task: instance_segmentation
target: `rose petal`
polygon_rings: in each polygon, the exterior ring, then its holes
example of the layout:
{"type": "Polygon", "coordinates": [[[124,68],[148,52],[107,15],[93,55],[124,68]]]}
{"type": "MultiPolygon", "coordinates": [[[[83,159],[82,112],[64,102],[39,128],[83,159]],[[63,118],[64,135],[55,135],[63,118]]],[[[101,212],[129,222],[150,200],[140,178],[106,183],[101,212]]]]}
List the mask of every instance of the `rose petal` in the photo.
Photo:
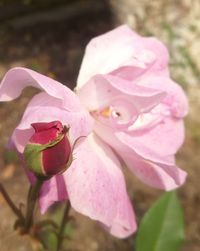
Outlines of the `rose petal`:
{"type": "Polygon", "coordinates": [[[89,111],[97,110],[109,103],[112,105],[112,101],[114,98],[117,99],[117,97],[124,97],[125,99],[129,99],[138,110],[138,111],[143,112],[148,111],[158,104],[159,104],[161,100],[165,97],[165,92],[151,88],[145,87],[140,86],[114,76],[108,75],[95,75],[83,88],[82,87],[78,93],[82,103],[84,104],[89,111]]]}
{"type": "Polygon", "coordinates": [[[101,74],[108,73],[119,67],[121,63],[126,61],[130,56],[132,49],[132,42],[134,37],[140,37],[135,33],[134,33],[125,25],[124,25],[102,35],[92,39],[87,46],[79,74],[77,82],[78,82],[78,88],[82,87],[91,77],[97,74],[101,74]]]}
{"type": "Polygon", "coordinates": [[[188,112],[188,103],[187,98],[183,90],[180,85],[177,84],[169,78],[162,76],[158,76],[151,74],[149,74],[142,78],[137,81],[137,84],[141,86],[156,89],[162,91],[166,93],[166,95],[163,100],[163,103],[167,105],[169,108],[172,114],[172,116],[179,118],[183,118],[188,112]]]}
{"type": "Polygon", "coordinates": [[[155,38],[150,38],[142,37],[133,32],[128,26],[124,25],[113,30],[95,38],[91,40],[87,46],[86,50],[81,67],[78,79],[78,83],[77,87],[80,88],[93,76],[97,74],[105,74],[113,72],[113,74],[117,74],[116,70],[119,70],[122,75],[127,79],[127,74],[123,74],[124,69],[126,72],[128,66],[129,73],[128,78],[132,79],[140,75],[148,70],[157,71],[163,71],[165,75],[169,73],[167,69],[169,55],[167,50],[164,44],[155,38]]]}
{"type": "Polygon", "coordinates": [[[176,153],[183,143],[185,134],[183,121],[178,119],[174,119],[169,117],[165,117],[163,121],[154,126],[149,128],[150,129],[145,128],[144,130],[138,130],[129,134],[122,133],[117,135],[122,142],[129,145],[135,151],[145,159],[149,159],[155,161],[159,161],[154,153],[155,153],[161,157],[164,156],[174,155],[176,153]]]}
{"type": "Polygon", "coordinates": [[[0,88],[0,101],[10,101],[16,98],[20,95],[22,91],[25,87],[32,86],[43,90],[51,96],[58,99],[59,103],[64,107],[66,107],[71,111],[78,111],[80,108],[80,104],[79,100],[76,96],[71,90],[60,83],[54,80],[36,72],[25,68],[17,67],[9,70],[3,79],[0,88]]]}
{"type": "Polygon", "coordinates": [[[168,70],[166,69],[168,64],[169,59],[169,55],[168,50],[164,43],[154,37],[140,37],[140,41],[137,41],[140,43],[141,47],[144,47],[146,51],[147,50],[154,53],[156,57],[156,59],[154,62],[154,63],[150,69],[150,71],[159,71],[157,70],[163,71],[164,74],[168,75],[168,70]]]}
{"type": "Polygon", "coordinates": [[[64,174],[70,201],[73,208],[77,211],[88,216],[94,220],[101,222],[107,226],[112,234],[122,238],[126,237],[133,233],[136,229],[135,217],[130,205],[130,202],[127,195],[125,183],[123,175],[120,169],[120,164],[113,153],[110,148],[94,135],[90,135],[84,142],[77,147],[74,156],[74,160],[71,166],[64,174]]]}
{"type": "Polygon", "coordinates": [[[150,186],[168,191],[172,190],[182,185],[185,181],[187,174],[187,173],[179,168],[175,165],[170,165],[158,164],[145,160],[141,158],[134,158],[133,156],[129,155],[124,155],[123,158],[129,169],[143,182],[150,186]]]}
{"type": "MultiPolygon", "coordinates": [[[[159,161],[157,162],[149,161],[144,159],[136,152],[134,148],[128,148],[127,146],[129,142],[127,142],[127,138],[124,139],[123,144],[119,140],[113,131],[98,123],[95,123],[95,129],[96,133],[120,155],[123,160],[136,176],[142,180],[145,183],[151,186],[161,189],[170,190],[178,187],[184,183],[187,174],[183,171],[175,166],[174,160],[174,156],[160,156],[155,154],[151,156],[151,152],[147,152],[148,156],[151,160],[154,159],[159,161]]],[[[134,136],[131,140],[134,141],[134,136]]],[[[143,144],[144,146],[145,142],[144,140],[143,144]]],[[[149,151],[152,149],[148,149],[149,151]]]]}
{"type": "Polygon", "coordinates": [[[95,125],[94,130],[96,134],[115,150],[118,154],[120,156],[124,159],[125,154],[133,155],[136,158],[142,158],[156,162],[164,164],[170,165],[174,164],[174,159],[169,155],[161,155],[160,152],[156,152],[153,148],[153,145],[147,146],[144,141],[141,146],[140,143],[134,142],[134,138],[133,136],[126,132],[115,130],[100,123],[96,122],[95,125]]]}

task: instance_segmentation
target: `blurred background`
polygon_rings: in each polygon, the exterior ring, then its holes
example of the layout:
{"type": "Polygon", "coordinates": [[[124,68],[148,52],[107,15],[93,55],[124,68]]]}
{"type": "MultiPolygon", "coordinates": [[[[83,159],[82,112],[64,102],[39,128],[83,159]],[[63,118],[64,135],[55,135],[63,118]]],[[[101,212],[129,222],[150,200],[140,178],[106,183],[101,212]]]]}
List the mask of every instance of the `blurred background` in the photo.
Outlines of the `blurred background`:
{"type": "MultiPolygon", "coordinates": [[[[77,77],[85,46],[92,37],[103,33],[125,22],[142,35],[155,36],[162,40],[168,47],[171,55],[170,66],[172,78],[182,85],[188,94],[190,105],[190,112],[186,120],[186,140],[177,157],[178,164],[189,173],[186,184],[178,191],[181,202],[184,209],[186,226],[186,233],[187,239],[181,251],[200,251],[200,245],[200,118],[199,114],[200,108],[200,0],[195,0],[100,0],[0,0],[0,80],[7,70],[16,66],[25,66],[54,78],[72,88],[75,86],[77,77]]],[[[17,124],[29,99],[36,90],[30,89],[23,93],[21,98],[8,104],[0,104],[0,180],[18,204],[25,201],[28,188],[28,182],[14,154],[5,149],[5,145],[13,129],[17,124]]],[[[75,251],[133,251],[134,242],[132,237],[126,240],[118,240],[106,234],[98,225],[87,218],[72,212],[77,217],[77,221],[72,230],[71,239],[68,243],[68,249],[75,251]]],[[[12,229],[15,218],[0,194],[0,251],[23,251],[33,249],[26,237],[19,237],[12,229]]],[[[145,212],[161,192],[155,190],[145,186],[131,175],[127,175],[128,189],[134,204],[139,221],[145,212]]]]}

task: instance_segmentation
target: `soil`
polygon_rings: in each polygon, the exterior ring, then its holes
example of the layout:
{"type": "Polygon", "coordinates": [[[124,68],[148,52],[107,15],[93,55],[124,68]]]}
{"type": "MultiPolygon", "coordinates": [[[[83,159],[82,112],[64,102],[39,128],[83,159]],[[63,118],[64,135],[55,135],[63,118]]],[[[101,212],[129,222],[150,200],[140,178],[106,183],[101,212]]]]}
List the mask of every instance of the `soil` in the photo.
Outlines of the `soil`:
{"type": "MultiPolygon", "coordinates": [[[[106,32],[114,27],[109,10],[84,16],[72,20],[48,23],[15,29],[8,27],[1,28],[0,65],[0,78],[10,68],[16,66],[26,66],[54,78],[72,88],[75,86],[77,76],[85,46],[91,38],[99,34],[106,32]]],[[[182,168],[188,172],[188,178],[186,184],[179,189],[178,193],[184,210],[186,225],[186,233],[187,239],[181,251],[198,251],[200,246],[200,188],[199,184],[200,172],[199,164],[200,160],[199,152],[200,146],[200,133],[193,133],[199,130],[200,120],[192,115],[199,111],[200,105],[195,102],[194,112],[186,119],[186,139],[184,144],[177,157],[177,162],[182,168]]],[[[5,145],[8,141],[9,136],[19,121],[27,103],[35,90],[29,89],[18,99],[10,103],[6,103],[0,104],[0,157],[0,179],[17,204],[25,201],[28,188],[28,181],[17,159],[6,150],[5,145]]],[[[134,241],[132,237],[125,240],[120,240],[110,236],[96,223],[87,218],[72,211],[72,213],[76,218],[76,222],[74,232],[68,245],[69,250],[78,251],[129,251],[133,250],[134,241]]],[[[12,230],[15,217],[10,210],[0,195],[0,251],[17,251],[33,250],[28,237],[22,237],[12,230]]],[[[134,202],[134,206],[139,220],[152,203],[161,193],[142,184],[132,175],[126,170],[125,172],[129,194],[134,202]]],[[[191,105],[194,106],[193,100],[190,97],[191,105]]]]}

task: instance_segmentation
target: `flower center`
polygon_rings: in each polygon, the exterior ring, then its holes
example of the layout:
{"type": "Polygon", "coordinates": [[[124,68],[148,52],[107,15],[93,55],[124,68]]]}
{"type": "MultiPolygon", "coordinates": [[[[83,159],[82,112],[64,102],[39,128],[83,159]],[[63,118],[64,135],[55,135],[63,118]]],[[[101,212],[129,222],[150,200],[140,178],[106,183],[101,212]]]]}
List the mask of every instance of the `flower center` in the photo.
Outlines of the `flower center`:
{"type": "Polygon", "coordinates": [[[112,100],[112,104],[107,105],[103,107],[98,110],[92,111],[91,114],[98,122],[105,124],[108,126],[113,127],[119,129],[123,129],[127,128],[134,123],[138,116],[138,113],[136,109],[131,101],[119,98],[115,100],[112,100]]]}

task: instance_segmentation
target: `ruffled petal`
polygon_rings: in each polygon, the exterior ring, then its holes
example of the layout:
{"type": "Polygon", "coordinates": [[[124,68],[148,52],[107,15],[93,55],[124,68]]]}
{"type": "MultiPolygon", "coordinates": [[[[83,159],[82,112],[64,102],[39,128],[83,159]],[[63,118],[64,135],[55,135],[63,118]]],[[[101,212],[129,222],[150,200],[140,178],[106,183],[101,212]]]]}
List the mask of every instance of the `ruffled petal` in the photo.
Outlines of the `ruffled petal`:
{"type": "Polygon", "coordinates": [[[161,156],[158,158],[176,154],[179,149],[183,143],[185,135],[184,124],[182,120],[166,117],[159,123],[149,128],[144,128],[144,130],[140,130],[133,132],[129,134],[123,133],[119,133],[117,136],[123,144],[129,145],[135,151],[145,159],[149,159],[155,161],[159,161],[156,156],[161,156]]]}
{"type": "MultiPolygon", "coordinates": [[[[132,171],[140,180],[149,185],[156,188],[168,190],[174,189],[182,185],[185,181],[187,174],[182,170],[178,168],[175,164],[174,157],[170,155],[164,156],[159,155],[159,151],[157,152],[153,151],[153,142],[151,147],[147,148],[145,144],[146,141],[141,142],[141,147],[139,143],[133,146],[135,137],[130,137],[124,133],[125,136],[121,142],[119,137],[116,137],[117,133],[112,131],[111,128],[107,128],[101,124],[97,123],[95,125],[95,132],[109,145],[115,150],[121,158],[132,171]],[[143,158],[146,157],[146,159],[143,158]]],[[[160,144],[161,149],[163,147],[164,141],[163,140],[160,144]]],[[[172,137],[168,137],[169,139],[172,137]]]]}
{"type": "Polygon", "coordinates": [[[131,30],[127,25],[123,25],[113,30],[95,38],[91,40],[87,46],[81,67],[78,79],[78,83],[77,87],[80,88],[93,76],[97,74],[108,74],[106,73],[120,74],[126,79],[133,79],[147,71],[162,71],[168,74],[167,66],[169,57],[167,49],[164,44],[155,38],[150,37],[150,38],[140,36],[131,30]],[[125,70],[126,74],[122,74],[125,70]]]}
{"type": "Polygon", "coordinates": [[[124,155],[123,158],[129,169],[143,182],[150,186],[168,191],[175,189],[184,184],[185,180],[187,176],[187,173],[179,168],[175,165],[171,165],[159,164],[148,161],[141,158],[135,158],[132,156],[128,155],[124,155]]]}
{"type": "Polygon", "coordinates": [[[107,104],[112,104],[112,99],[119,97],[123,97],[131,101],[136,108],[141,112],[149,111],[151,109],[161,102],[161,101],[166,95],[164,91],[146,87],[141,86],[117,77],[110,75],[96,75],[85,85],[79,90],[78,94],[82,102],[89,111],[97,110],[103,106],[107,104]]]}
{"type": "Polygon", "coordinates": [[[77,82],[78,82],[77,88],[82,87],[91,77],[97,74],[103,74],[108,73],[118,68],[124,61],[125,63],[132,53],[132,43],[133,39],[139,37],[136,33],[133,33],[131,29],[127,26],[123,25],[111,31],[92,39],[87,46],[80,70],[77,82]]]}
{"type": "Polygon", "coordinates": [[[183,118],[188,112],[188,103],[187,98],[183,90],[180,85],[179,85],[173,81],[171,79],[164,76],[157,76],[154,74],[149,74],[142,78],[137,81],[137,84],[141,86],[151,88],[165,92],[166,94],[162,102],[168,106],[172,116],[176,117],[177,118],[183,118]]]}
{"type": "Polygon", "coordinates": [[[92,134],[80,144],[77,147],[74,152],[74,160],[71,166],[64,174],[68,193],[71,204],[75,210],[91,218],[104,224],[112,234],[118,237],[124,238],[133,233],[136,229],[135,217],[127,194],[124,178],[120,168],[120,164],[109,147],[105,144],[96,136],[92,134]]]}
{"type": "Polygon", "coordinates": [[[157,153],[153,148],[153,146],[147,146],[144,141],[141,146],[140,143],[134,142],[134,137],[125,132],[115,130],[100,123],[96,122],[95,125],[94,130],[97,135],[115,150],[118,154],[120,156],[124,159],[125,154],[132,155],[136,158],[142,158],[155,162],[170,165],[174,164],[174,159],[170,156],[172,155],[161,155],[159,151],[157,153]]]}
{"type": "Polygon", "coordinates": [[[167,68],[169,60],[169,55],[168,50],[164,43],[154,37],[140,37],[140,41],[137,42],[140,43],[141,47],[144,47],[145,49],[146,50],[154,53],[156,58],[156,59],[152,65],[149,70],[150,72],[155,71],[159,71],[157,70],[164,71],[162,72],[166,75],[168,75],[168,71],[167,68]]]}
{"type": "Polygon", "coordinates": [[[43,90],[52,97],[57,98],[60,104],[67,109],[71,111],[78,111],[80,108],[80,104],[79,100],[75,94],[68,88],[60,83],[50,78],[29,69],[19,67],[9,70],[3,79],[0,86],[0,101],[10,101],[20,96],[21,92],[25,87],[32,86],[43,90]]]}

